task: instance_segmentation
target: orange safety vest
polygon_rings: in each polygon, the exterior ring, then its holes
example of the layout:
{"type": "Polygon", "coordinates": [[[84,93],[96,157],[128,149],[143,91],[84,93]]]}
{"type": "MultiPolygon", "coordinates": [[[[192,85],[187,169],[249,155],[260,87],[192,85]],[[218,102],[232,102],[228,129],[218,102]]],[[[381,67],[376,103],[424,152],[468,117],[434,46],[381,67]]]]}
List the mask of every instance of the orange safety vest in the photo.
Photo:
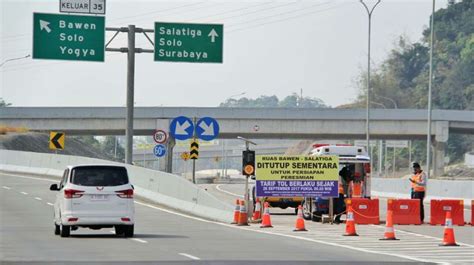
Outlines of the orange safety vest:
{"type": "Polygon", "coordinates": [[[362,197],[362,182],[355,182],[351,181],[352,198],[353,197],[362,197]]]}
{"type": "MultiPolygon", "coordinates": [[[[412,186],[415,192],[424,192],[425,190],[425,186],[418,185],[417,183],[412,183],[412,186]]],[[[422,176],[423,172],[421,172],[419,173],[414,175],[412,178],[415,182],[422,182],[422,176]]]]}

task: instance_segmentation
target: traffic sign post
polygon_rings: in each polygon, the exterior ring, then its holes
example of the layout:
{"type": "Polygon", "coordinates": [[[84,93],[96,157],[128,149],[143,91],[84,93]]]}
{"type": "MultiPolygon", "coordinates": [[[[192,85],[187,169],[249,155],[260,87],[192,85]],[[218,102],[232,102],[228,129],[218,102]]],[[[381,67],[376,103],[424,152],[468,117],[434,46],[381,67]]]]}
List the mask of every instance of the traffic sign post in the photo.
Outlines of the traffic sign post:
{"type": "Polygon", "coordinates": [[[192,138],[194,134],[194,124],[192,120],[190,118],[182,116],[179,116],[172,120],[170,124],[170,135],[174,138],[178,140],[186,140],[192,138]]]}
{"type": "Polygon", "coordinates": [[[100,14],[105,15],[105,0],[60,0],[60,12],[65,13],[77,13],[96,14],[100,14]]]}
{"type": "Polygon", "coordinates": [[[159,144],[155,146],[153,150],[155,156],[158,157],[163,157],[166,153],[166,146],[161,144],[159,144]]]}
{"type": "Polygon", "coordinates": [[[167,133],[163,130],[156,130],[153,135],[153,138],[156,143],[161,144],[167,143],[166,142],[168,138],[167,133]]]}
{"type": "Polygon", "coordinates": [[[204,24],[182,23],[155,22],[155,44],[154,61],[202,63],[223,63],[223,24],[204,24]]]}
{"type": "Polygon", "coordinates": [[[200,119],[199,119],[197,123],[196,124],[196,136],[200,139],[206,141],[210,141],[216,138],[219,134],[219,125],[217,121],[213,118],[208,117],[204,117],[200,119]]]}
{"type": "Polygon", "coordinates": [[[53,150],[63,150],[65,146],[65,133],[61,132],[52,132],[54,131],[50,132],[49,143],[49,148],[53,150]]]}
{"type": "Polygon", "coordinates": [[[105,57],[105,18],[97,16],[87,16],[40,13],[33,13],[33,50],[32,59],[39,59],[75,60],[80,61],[96,61],[103,62],[105,57]]]}

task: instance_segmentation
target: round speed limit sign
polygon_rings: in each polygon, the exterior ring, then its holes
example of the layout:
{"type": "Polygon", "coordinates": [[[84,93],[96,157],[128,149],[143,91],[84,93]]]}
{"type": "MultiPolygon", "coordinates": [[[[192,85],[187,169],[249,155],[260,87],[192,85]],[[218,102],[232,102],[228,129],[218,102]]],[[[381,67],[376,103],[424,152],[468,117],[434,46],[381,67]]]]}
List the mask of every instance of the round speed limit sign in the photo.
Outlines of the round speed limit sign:
{"type": "Polygon", "coordinates": [[[168,137],[166,132],[162,130],[156,130],[153,135],[153,138],[155,142],[159,144],[163,144],[166,143],[168,137]]]}

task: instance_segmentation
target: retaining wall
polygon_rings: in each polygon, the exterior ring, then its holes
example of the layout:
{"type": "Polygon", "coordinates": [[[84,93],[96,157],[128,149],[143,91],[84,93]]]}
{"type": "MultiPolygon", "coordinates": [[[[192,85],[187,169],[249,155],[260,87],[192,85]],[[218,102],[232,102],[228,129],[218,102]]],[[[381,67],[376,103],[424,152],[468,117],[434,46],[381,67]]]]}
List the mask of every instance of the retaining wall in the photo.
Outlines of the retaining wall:
{"type": "Polygon", "coordinates": [[[199,187],[179,176],[163,172],[130,165],[103,160],[83,157],[29,152],[14,151],[8,150],[0,150],[0,171],[41,175],[59,178],[64,170],[68,165],[87,164],[113,164],[126,166],[131,183],[135,186],[135,191],[137,195],[163,205],[189,213],[198,216],[217,221],[228,222],[232,220],[233,216],[233,207],[227,203],[223,202],[199,187]]]}

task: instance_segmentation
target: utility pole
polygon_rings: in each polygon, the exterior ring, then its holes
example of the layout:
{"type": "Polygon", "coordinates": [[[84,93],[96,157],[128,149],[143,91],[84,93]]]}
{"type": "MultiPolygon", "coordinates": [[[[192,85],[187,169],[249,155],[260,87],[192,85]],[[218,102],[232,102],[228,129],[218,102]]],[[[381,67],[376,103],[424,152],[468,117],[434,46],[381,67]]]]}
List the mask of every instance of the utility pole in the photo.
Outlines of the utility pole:
{"type": "Polygon", "coordinates": [[[369,10],[369,9],[363,0],[360,0],[360,3],[363,5],[367,12],[368,16],[368,47],[367,70],[367,91],[366,114],[366,131],[367,149],[368,155],[371,159],[370,160],[371,171],[372,169],[373,160],[371,156],[370,143],[370,80],[370,71],[371,49],[371,22],[372,14],[377,5],[382,1],[378,0],[376,4],[369,10]]]}
{"type": "Polygon", "coordinates": [[[106,27],[106,31],[113,31],[115,32],[114,36],[110,39],[106,45],[106,51],[115,52],[127,53],[127,90],[126,94],[127,96],[126,129],[125,136],[126,134],[125,155],[125,163],[132,164],[133,148],[133,131],[134,109],[134,88],[135,66],[135,53],[153,53],[154,49],[144,49],[135,47],[135,33],[143,33],[152,44],[154,44],[145,32],[154,32],[154,29],[148,29],[136,28],[134,24],[127,27],[113,28],[106,27]],[[128,37],[128,45],[124,48],[108,48],[108,46],[120,32],[127,33],[128,37]]]}
{"type": "Polygon", "coordinates": [[[430,171],[431,137],[431,131],[432,109],[432,90],[433,68],[433,59],[434,37],[434,24],[435,4],[435,0],[433,0],[432,3],[431,27],[430,42],[430,49],[429,70],[429,74],[428,97],[428,108],[427,141],[427,156],[426,160],[427,160],[426,166],[427,178],[430,179],[430,171]]]}

